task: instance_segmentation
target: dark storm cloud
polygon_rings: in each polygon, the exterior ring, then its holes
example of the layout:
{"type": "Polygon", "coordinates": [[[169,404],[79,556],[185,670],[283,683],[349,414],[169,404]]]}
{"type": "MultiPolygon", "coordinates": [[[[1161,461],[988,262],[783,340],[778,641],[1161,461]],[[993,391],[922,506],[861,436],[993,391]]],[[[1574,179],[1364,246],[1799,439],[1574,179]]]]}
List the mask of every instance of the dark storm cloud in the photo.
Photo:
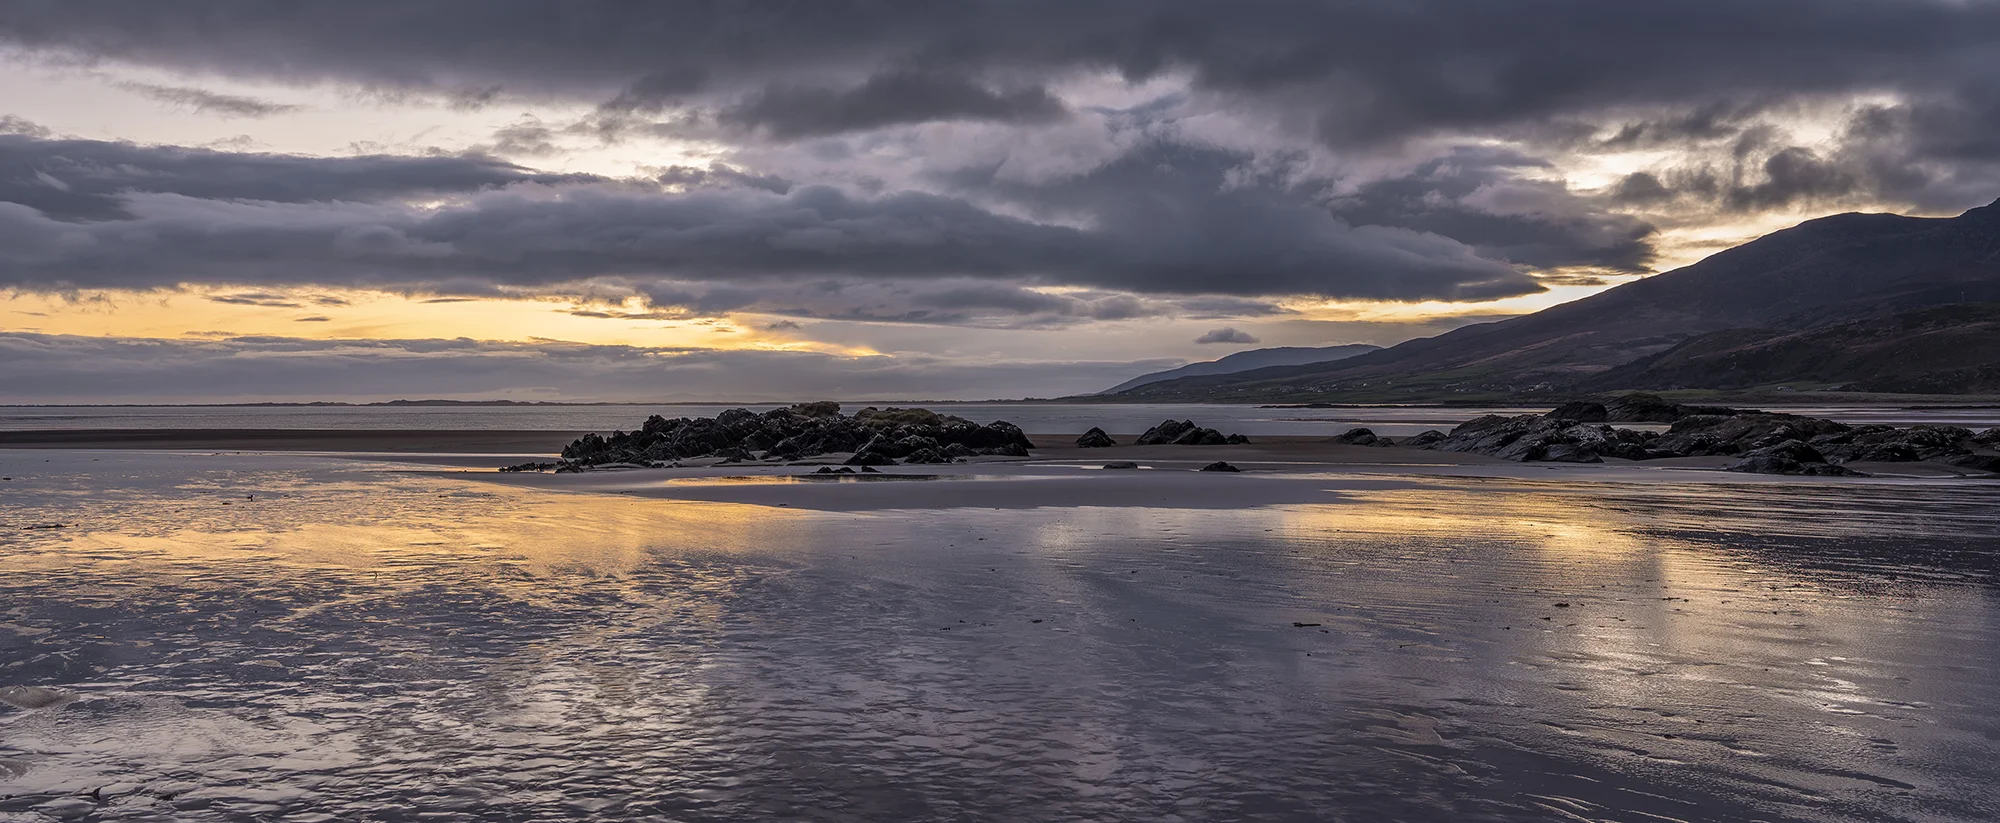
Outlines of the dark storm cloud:
{"type": "Polygon", "coordinates": [[[1654,256],[1650,238],[1656,229],[1641,219],[1607,211],[1605,203],[1573,193],[1560,183],[1524,177],[1521,172],[1547,169],[1548,162],[1512,152],[1477,149],[1461,149],[1418,166],[1407,175],[1375,181],[1332,203],[1332,213],[1357,224],[1395,225],[1449,236],[1476,249],[1483,256],[1543,269],[1586,267],[1632,272],[1646,271],[1654,256]]]}
{"type": "Polygon", "coordinates": [[[780,140],[939,120],[982,120],[1004,122],[1041,123],[1061,118],[1066,113],[1063,104],[1039,86],[1003,91],[991,89],[963,77],[921,72],[897,71],[877,75],[851,89],[780,85],[762,90],[719,114],[722,123],[759,132],[780,140]]]}
{"type": "Polygon", "coordinates": [[[272,102],[252,97],[219,93],[197,88],[160,85],[136,82],[120,82],[118,86],[153,100],[198,113],[229,117],[259,118],[302,110],[302,106],[272,102]]]}
{"type": "Polygon", "coordinates": [[[907,0],[794,4],[695,1],[436,0],[423,3],[237,0],[167,3],[144,0],[15,0],[0,21],[0,41],[180,68],[302,81],[338,80],[392,88],[489,89],[579,95],[641,107],[701,94],[728,94],[906,66],[970,76],[1108,69],[1136,78],[1183,70],[1203,89],[1257,96],[1303,108],[1321,139],[1338,144],[1378,142],[1436,129],[1474,129],[1641,103],[1711,104],[1721,91],[1734,99],[1886,88],[1932,93],[1994,66],[1991,32],[2000,30],[2000,8],[1989,2],[1914,0],[1692,0],[1670,4],[1605,3],[1588,0],[1420,0],[1398,3],[1253,2],[994,0],[945,4],[907,0]]]}
{"type": "Polygon", "coordinates": [[[756,400],[762,398],[835,397],[845,399],[943,398],[958,399],[1083,393],[1170,364],[1159,361],[952,361],[920,355],[849,357],[807,352],[642,347],[551,342],[509,343],[456,340],[312,340],[283,337],[227,337],[191,340],[64,336],[0,331],[0,385],[10,386],[9,402],[42,403],[257,399],[303,400],[482,396],[646,400],[756,400]]]}
{"type": "MultiPolygon", "coordinates": [[[[0,194],[0,285],[42,288],[167,286],[179,283],[394,285],[458,280],[489,285],[541,285],[608,276],[699,279],[745,286],[758,279],[842,276],[890,279],[982,278],[1165,294],[1297,294],[1403,300],[1499,297],[1539,290],[1532,278],[1443,237],[1397,228],[1349,225],[1293,191],[1253,186],[1225,187],[1231,155],[1166,147],[1133,155],[1086,176],[1043,188],[967,180],[987,194],[1047,207],[1092,209],[1096,225],[1077,227],[1001,214],[953,196],[907,191],[865,197],[827,186],[798,186],[779,192],[751,186],[696,187],[679,193],[630,183],[486,186],[589,178],[543,178],[497,161],[466,157],[321,159],[220,153],[0,136],[6,187],[0,194]],[[460,193],[434,208],[407,206],[394,198],[438,189],[460,193]]],[[[753,296],[712,289],[700,297],[712,311],[750,303],[753,296]]]]}
{"type": "Polygon", "coordinates": [[[50,140],[27,134],[0,134],[0,201],[31,207],[59,220],[131,218],[122,201],[129,192],[171,194],[206,200],[247,200],[299,203],[333,201],[361,201],[441,193],[466,192],[524,182],[555,183],[599,180],[588,175],[539,173],[492,158],[475,156],[314,158],[286,155],[243,153],[89,140],[50,140]]]}

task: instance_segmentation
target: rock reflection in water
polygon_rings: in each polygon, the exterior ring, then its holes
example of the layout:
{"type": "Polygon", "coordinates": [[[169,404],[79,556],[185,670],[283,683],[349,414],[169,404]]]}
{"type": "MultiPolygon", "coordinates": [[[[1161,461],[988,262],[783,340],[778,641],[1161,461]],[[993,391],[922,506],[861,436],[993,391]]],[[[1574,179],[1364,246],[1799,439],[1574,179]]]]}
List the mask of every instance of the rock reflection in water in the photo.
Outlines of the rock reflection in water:
{"type": "Polygon", "coordinates": [[[1186,819],[1994,819],[2000,810],[1990,771],[2000,759],[2000,699],[1991,695],[2000,637],[1990,574],[1934,561],[1988,556],[2000,494],[1986,487],[1649,487],[1442,479],[1422,489],[1354,493],[1340,504],[1235,510],[1121,508],[832,513],[535,491],[376,471],[356,464],[219,460],[179,469],[164,457],[40,478],[47,492],[0,499],[6,523],[67,523],[60,531],[0,530],[0,686],[24,687],[0,709],[0,819],[1186,819]],[[127,485],[84,496],[92,471],[127,485]]]}

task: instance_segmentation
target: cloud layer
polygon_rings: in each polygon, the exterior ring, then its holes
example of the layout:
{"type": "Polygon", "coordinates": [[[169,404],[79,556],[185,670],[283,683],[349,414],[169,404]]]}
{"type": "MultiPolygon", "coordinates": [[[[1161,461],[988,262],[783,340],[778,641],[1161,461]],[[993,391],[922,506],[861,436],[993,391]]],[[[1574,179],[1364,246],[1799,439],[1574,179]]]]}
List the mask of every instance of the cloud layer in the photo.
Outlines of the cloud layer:
{"type": "MultiPolygon", "coordinates": [[[[736,316],[741,326],[829,344],[842,324],[870,324],[917,350],[943,350],[973,331],[1133,334],[1187,355],[1199,330],[1206,342],[1344,343],[1292,337],[1325,301],[1471,303],[1587,292],[1799,220],[1850,209],[1950,214],[2000,197],[2000,3],[1993,0],[1695,0],[1667,5],[1564,0],[1360,2],[1166,0],[768,3],[616,0],[289,0],[16,0],[0,18],[0,59],[24,78],[0,98],[32,102],[96,84],[124,107],[94,119],[68,100],[38,108],[66,121],[0,110],[0,289],[45,293],[194,287],[291,303],[291,289],[375,289],[438,299],[561,299],[572,316],[628,323],[736,316]],[[313,130],[343,131],[342,142],[314,142],[313,130]]],[[[341,323],[344,307],[314,307],[303,323],[341,323]]]]}

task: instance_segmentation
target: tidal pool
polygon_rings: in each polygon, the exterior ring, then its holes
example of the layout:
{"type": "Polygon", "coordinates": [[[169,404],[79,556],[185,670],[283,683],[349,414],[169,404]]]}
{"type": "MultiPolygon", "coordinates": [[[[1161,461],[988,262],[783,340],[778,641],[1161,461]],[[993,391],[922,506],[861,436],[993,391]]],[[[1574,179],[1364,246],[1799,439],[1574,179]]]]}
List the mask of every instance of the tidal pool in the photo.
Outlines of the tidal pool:
{"type": "Polygon", "coordinates": [[[1327,481],[1326,502],[1231,508],[1116,506],[822,511],[524,488],[330,458],[0,451],[0,610],[0,820],[1386,820],[1988,820],[2000,818],[2000,589],[2000,483],[1728,483],[1409,476],[1396,483],[1327,481]]]}

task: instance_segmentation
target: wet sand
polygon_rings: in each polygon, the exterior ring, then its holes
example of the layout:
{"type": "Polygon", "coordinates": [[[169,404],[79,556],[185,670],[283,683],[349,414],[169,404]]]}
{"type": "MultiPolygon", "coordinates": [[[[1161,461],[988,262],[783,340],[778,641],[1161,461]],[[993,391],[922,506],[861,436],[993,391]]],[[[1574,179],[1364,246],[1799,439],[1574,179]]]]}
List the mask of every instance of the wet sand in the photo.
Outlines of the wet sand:
{"type": "Polygon", "coordinates": [[[0,819],[137,820],[1383,820],[1980,821],[2000,818],[1990,767],[2000,758],[2000,483],[1954,479],[1771,478],[1629,465],[1409,464],[1394,450],[1344,447],[1311,464],[1241,451],[1244,475],[1192,472],[1213,450],[1147,455],[1134,448],[945,467],[955,480],[741,481],[742,467],[517,476],[361,456],[1,450],[0,581],[0,819]],[[766,487],[835,502],[814,506],[691,497],[766,487]],[[1058,489],[1028,507],[931,497],[947,486],[1007,497],[1058,489]],[[1088,469],[1109,459],[1136,459],[1149,470],[1088,469]],[[1213,505],[1248,486],[1265,502],[1213,505]],[[900,494],[901,507],[840,495],[900,494]]]}

